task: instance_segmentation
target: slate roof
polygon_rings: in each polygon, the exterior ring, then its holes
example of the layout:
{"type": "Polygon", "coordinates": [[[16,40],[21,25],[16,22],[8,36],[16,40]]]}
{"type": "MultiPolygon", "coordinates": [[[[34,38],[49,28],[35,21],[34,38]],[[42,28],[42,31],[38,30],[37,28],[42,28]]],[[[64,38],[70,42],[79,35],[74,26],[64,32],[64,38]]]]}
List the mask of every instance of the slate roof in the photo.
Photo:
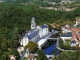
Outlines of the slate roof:
{"type": "Polygon", "coordinates": [[[38,35],[38,30],[33,30],[31,31],[32,30],[28,31],[25,35],[25,37],[30,39],[30,40],[36,36],[38,35]],[[28,36],[29,31],[30,33],[28,36]]]}
{"type": "Polygon", "coordinates": [[[61,34],[61,37],[72,37],[72,33],[70,32],[69,32],[65,34],[61,34]]]}
{"type": "Polygon", "coordinates": [[[30,33],[34,30],[29,30],[27,31],[26,32],[26,33],[30,33]]]}
{"type": "Polygon", "coordinates": [[[72,34],[72,32],[67,32],[67,34],[72,34]]]}
{"type": "Polygon", "coordinates": [[[35,21],[35,19],[36,18],[32,17],[32,21],[35,21]]]}
{"type": "Polygon", "coordinates": [[[39,27],[43,28],[41,29],[48,28],[48,25],[45,24],[39,27]]]}
{"type": "Polygon", "coordinates": [[[27,48],[26,51],[26,53],[29,53],[29,48],[27,48]]]}
{"type": "Polygon", "coordinates": [[[70,42],[72,43],[76,43],[76,41],[74,40],[72,41],[70,42]]]}
{"type": "Polygon", "coordinates": [[[36,36],[38,35],[38,31],[36,30],[34,31],[28,36],[30,40],[36,36]]]}

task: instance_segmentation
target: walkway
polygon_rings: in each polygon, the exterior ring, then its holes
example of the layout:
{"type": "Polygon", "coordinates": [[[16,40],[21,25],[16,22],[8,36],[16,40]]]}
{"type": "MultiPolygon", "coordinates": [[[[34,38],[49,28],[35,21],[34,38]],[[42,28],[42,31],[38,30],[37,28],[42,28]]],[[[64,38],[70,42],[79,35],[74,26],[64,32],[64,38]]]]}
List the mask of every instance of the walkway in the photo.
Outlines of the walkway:
{"type": "MultiPolygon", "coordinates": [[[[18,60],[23,60],[24,57],[26,53],[26,51],[24,51],[20,57],[20,59],[18,60]]],[[[27,49],[26,48],[26,50],[27,50],[27,49]]]]}
{"type": "MultiPolygon", "coordinates": [[[[47,42],[47,38],[51,37],[53,35],[58,33],[58,31],[54,30],[55,31],[51,32],[48,34],[39,39],[37,43],[40,43],[39,47],[40,46],[41,47],[47,42]]],[[[24,57],[26,53],[26,51],[24,51],[19,60],[23,60],[24,57]]]]}
{"type": "Polygon", "coordinates": [[[61,51],[64,51],[64,49],[61,49],[59,45],[59,40],[61,39],[57,38],[56,47],[58,49],[61,51]]]}
{"type": "Polygon", "coordinates": [[[41,39],[38,43],[38,48],[40,48],[40,50],[49,39],[53,40],[57,40],[57,38],[47,38],[45,39],[41,39]]]}
{"type": "Polygon", "coordinates": [[[67,50],[60,48],[59,43],[60,38],[57,38],[56,47],[58,50],[63,51],[70,51],[74,52],[76,50],[67,50]]]}
{"type": "Polygon", "coordinates": [[[51,32],[47,35],[41,38],[40,39],[38,42],[38,48],[40,48],[41,50],[41,47],[49,40],[47,39],[57,40],[57,38],[48,38],[51,37],[53,35],[58,33],[58,31],[54,30],[55,31],[51,32]]]}
{"type": "Polygon", "coordinates": [[[52,40],[57,40],[57,38],[48,38],[49,41],[49,39],[52,40]]]}
{"type": "Polygon", "coordinates": [[[53,35],[58,33],[58,31],[54,30],[55,31],[51,32],[48,34],[40,38],[39,40],[44,39],[46,39],[52,36],[53,35]]]}
{"type": "Polygon", "coordinates": [[[38,48],[41,49],[41,48],[47,41],[47,39],[41,39],[38,43],[38,48]]]}

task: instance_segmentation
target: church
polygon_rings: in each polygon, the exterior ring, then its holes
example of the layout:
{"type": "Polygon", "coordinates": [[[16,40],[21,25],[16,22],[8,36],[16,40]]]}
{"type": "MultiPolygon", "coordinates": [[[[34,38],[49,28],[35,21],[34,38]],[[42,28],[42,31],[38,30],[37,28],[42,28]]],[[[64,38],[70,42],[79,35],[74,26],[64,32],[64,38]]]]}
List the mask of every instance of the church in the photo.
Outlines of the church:
{"type": "Polygon", "coordinates": [[[31,30],[25,31],[27,32],[23,35],[25,36],[21,36],[23,37],[19,40],[20,45],[24,47],[25,46],[27,45],[29,41],[37,42],[43,37],[49,34],[49,28],[47,24],[42,25],[40,26],[36,26],[35,18],[33,17],[32,16],[31,23],[31,30]]]}

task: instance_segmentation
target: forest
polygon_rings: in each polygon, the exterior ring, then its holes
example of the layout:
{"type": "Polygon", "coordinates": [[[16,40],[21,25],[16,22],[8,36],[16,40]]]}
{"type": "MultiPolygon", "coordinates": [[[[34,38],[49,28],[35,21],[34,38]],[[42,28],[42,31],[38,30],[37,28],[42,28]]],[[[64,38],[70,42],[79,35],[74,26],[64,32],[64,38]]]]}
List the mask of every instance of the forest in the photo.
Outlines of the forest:
{"type": "Polygon", "coordinates": [[[2,1],[11,2],[42,2],[40,1],[44,2],[42,1],[54,2],[60,2],[62,0],[4,0],[2,1]]]}
{"type": "Polygon", "coordinates": [[[19,40],[21,35],[25,33],[25,31],[30,29],[31,18],[34,16],[36,20],[37,25],[40,25],[45,23],[49,25],[50,27],[50,24],[55,22],[56,23],[61,25],[65,25],[63,24],[65,21],[65,24],[72,24],[73,21],[75,21],[75,17],[80,16],[80,7],[79,7],[74,11],[69,12],[61,11],[57,11],[44,9],[40,9],[37,5],[26,5],[18,3],[0,3],[0,42],[1,40],[0,45],[0,60],[8,60],[9,55],[11,54],[15,55],[18,60],[19,56],[19,55],[17,51],[17,47],[19,46],[19,40]],[[69,21],[71,22],[68,22],[69,21]]]}

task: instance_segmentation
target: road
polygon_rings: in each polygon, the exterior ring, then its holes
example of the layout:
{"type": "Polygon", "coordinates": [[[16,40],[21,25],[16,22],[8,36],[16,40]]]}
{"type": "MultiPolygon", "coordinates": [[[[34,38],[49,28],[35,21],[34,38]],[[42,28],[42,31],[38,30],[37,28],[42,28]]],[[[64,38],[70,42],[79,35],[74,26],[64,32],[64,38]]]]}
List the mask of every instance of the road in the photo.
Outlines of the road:
{"type": "Polygon", "coordinates": [[[60,38],[58,36],[56,44],[56,48],[61,51],[69,51],[73,52],[77,50],[68,50],[60,48],[59,43],[60,38]]]}

